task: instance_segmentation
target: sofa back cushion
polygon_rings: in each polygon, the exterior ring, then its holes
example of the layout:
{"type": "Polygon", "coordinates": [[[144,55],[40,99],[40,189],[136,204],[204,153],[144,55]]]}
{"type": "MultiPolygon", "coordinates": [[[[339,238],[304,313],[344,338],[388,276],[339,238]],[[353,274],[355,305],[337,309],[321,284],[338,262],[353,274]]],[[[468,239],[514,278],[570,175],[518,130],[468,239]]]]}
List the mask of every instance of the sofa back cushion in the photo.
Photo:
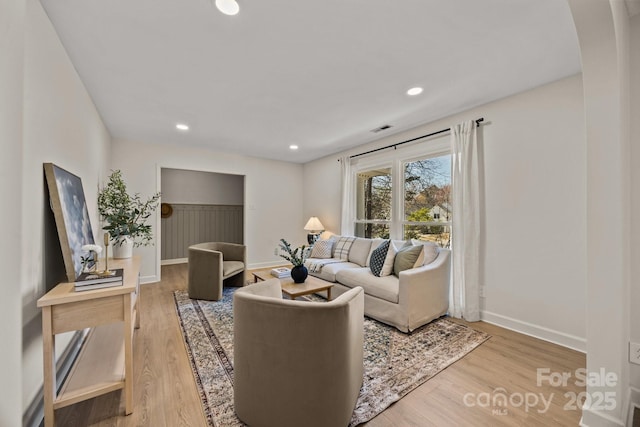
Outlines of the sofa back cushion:
{"type": "Polygon", "coordinates": [[[367,265],[367,259],[368,259],[371,246],[371,239],[360,238],[356,238],[353,242],[350,249],[348,256],[348,261],[359,265],[363,267],[367,265]]]}

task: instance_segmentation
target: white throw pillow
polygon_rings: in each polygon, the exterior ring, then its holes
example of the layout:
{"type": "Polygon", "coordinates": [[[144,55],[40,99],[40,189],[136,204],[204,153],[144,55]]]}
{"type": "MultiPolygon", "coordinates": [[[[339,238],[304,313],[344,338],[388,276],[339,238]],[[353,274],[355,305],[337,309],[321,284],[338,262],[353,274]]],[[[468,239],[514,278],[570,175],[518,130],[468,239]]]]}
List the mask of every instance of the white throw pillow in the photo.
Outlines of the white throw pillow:
{"type": "Polygon", "coordinates": [[[423,249],[415,264],[413,268],[432,263],[438,256],[439,248],[435,243],[427,241],[412,239],[411,241],[413,245],[423,245],[423,249]]]}
{"type": "Polygon", "coordinates": [[[327,240],[317,240],[313,246],[310,258],[327,259],[332,257],[332,251],[335,241],[331,239],[327,240]]]}

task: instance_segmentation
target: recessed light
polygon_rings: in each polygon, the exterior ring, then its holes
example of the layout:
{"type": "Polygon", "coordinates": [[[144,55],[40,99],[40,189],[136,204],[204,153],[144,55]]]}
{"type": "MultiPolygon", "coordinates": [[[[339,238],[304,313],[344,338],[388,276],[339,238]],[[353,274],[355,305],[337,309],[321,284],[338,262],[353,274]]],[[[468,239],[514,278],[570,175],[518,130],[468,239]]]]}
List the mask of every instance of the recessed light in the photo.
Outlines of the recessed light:
{"type": "Polygon", "coordinates": [[[219,11],[227,15],[236,15],[239,11],[239,7],[238,3],[234,0],[215,0],[215,4],[219,11]]]}
{"type": "Polygon", "coordinates": [[[292,150],[297,150],[299,148],[298,145],[291,145],[288,147],[292,150]]]}
{"type": "Polygon", "coordinates": [[[175,125],[178,130],[185,131],[189,130],[189,126],[185,124],[179,123],[175,125]]]}
{"type": "Polygon", "coordinates": [[[423,88],[419,87],[413,87],[407,91],[407,94],[411,96],[415,96],[420,94],[423,92],[423,88]]]}

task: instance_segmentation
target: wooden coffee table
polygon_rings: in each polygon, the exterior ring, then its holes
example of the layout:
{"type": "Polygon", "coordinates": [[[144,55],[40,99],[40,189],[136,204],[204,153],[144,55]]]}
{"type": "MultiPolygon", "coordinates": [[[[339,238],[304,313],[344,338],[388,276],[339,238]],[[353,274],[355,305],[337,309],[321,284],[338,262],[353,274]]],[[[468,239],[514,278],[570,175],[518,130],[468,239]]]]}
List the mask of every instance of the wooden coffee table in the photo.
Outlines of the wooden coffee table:
{"type": "MultiPolygon", "coordinates": [[[[331,289],[334,284],[312,276],[308,276],[304,283],[296,284],[291,277],[279,278],[283,294],[287,295],[292,300],[298,297],[313,294],[317,292],[327,291],[327,300],[331,300],[331,289]]],[[[276,278],[270,274],[271,268],[268,269],[258,270],[252,271],[255,283],[266,280],[276,278]]]]}

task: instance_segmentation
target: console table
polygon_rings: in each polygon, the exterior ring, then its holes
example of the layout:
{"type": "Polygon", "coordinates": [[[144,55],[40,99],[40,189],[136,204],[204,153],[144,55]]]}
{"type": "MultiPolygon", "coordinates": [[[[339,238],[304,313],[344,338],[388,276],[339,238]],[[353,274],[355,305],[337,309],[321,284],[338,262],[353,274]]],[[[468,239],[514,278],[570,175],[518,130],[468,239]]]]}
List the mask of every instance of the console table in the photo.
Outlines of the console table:
{"type": "Polygon", "coordinates": [[[129,259],[109,260],[109,268],[124,268],[123,285],[107,288],[76,292],[73,283],[61,283],[38,300],[37,306],[42,308],[42,322],[44,365],[44,403],[45,427],[55,426],[54,410],[122,388],[125,398],[125,411],[127,415],[133,412],[133,329],[139,327],[139,285],[140,257],[134,257],[129,259]],[[70,331],[92,328],[59,393],[56,392],[55,335],[70,331]]]}

